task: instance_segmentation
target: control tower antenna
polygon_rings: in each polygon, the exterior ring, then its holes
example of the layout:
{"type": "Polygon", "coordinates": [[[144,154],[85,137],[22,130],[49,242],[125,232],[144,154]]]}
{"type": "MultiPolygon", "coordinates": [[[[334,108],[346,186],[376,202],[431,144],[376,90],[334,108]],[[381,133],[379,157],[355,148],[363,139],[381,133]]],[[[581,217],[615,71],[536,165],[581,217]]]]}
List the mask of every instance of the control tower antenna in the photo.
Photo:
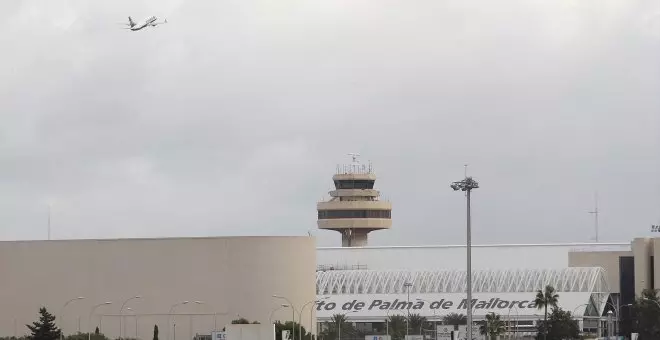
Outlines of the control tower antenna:
{"type": "Polygon", "coordinates": [[[595,242],[598,243],[599,241],[599,217],[598,198],[598,194],[596,191],[594,194],[595,207],[593,211],[589,211],[588,213],[594,215],[594,220],[595,238],[595,242]]]}
{"type": "Polygon", "coordinates": [[[367,234],[372,231],[391,228],[391,203],[380,200],[380,192],[374,189],[374,185],[376,178],[371,163],[364,165],[359,162],[360,153],[349,153],[353,162],[349,165],[338,165],[333,180],[336,189],[329,192],[331,198],[327,201],[322,201],[317,204],[318,219],[317,224],[319,229],[333,230],[342,233],[342,247],[367,246],[367,234]]]}

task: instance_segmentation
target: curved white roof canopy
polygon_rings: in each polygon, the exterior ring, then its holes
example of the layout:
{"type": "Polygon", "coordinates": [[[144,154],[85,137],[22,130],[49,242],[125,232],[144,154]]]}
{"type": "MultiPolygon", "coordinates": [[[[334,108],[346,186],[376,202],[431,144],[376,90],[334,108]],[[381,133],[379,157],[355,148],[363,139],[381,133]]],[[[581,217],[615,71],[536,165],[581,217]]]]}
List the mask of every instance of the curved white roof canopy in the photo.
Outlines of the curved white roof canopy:
{"type": "MultiPolygon", "coordinates": [[[[422,294],[427,293],[461,293],[466,291],[466,271],[457,270],[409,271],[343,270],[317,271],[316,280],[317,295],[354,294],[396,294],[407,293],[406,282],[412,283],[410,293],[422,294]]],[[[553,286],[559,292],[576,292],[609,293],[609,287],[606,280],[605,270],[600,267],[572,267],[560,269],[522,269],[500,270],[479,270],[473,271],[472,282],[474,292],[495,292],[502,293],[525,292],[534,292],[548,285],[553,286]]]]}

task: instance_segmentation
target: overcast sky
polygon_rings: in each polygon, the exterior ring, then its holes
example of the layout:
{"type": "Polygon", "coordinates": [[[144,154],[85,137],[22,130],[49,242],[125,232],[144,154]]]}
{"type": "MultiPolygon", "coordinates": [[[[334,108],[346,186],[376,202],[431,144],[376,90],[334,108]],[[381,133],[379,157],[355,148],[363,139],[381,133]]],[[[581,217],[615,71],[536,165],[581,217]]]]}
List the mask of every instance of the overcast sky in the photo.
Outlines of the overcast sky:
{"type": "Polygon", "coordinates": [[[600,196],[600,241],[628,242],[634,236],[650,236],[650,224],[660,223],[660,2],[624,0],[482,0],[251,0],[51,1],[0,1],[0,240],[47,238],[47,205],[52,204],[52,238],[70,238],[253,235],[318,235],[320,245],[340,245],[339,233],[316,231],[316,203],[331,189],[336,163],[350,163],[349,152],[358,152],[375,165],[382,194],[393,203],[393,230],[371,233],[370,245],[464,243],[464,196],[449,189],[450,182],[462,179],[464,163],[482,186],[473,194],[474,243],[581,242],[593,238],[594,191],[600,196]],[[153,15],[169,20],[169,24],[136,32],[121,29],[129,14],[136,20],[153,15]]]}

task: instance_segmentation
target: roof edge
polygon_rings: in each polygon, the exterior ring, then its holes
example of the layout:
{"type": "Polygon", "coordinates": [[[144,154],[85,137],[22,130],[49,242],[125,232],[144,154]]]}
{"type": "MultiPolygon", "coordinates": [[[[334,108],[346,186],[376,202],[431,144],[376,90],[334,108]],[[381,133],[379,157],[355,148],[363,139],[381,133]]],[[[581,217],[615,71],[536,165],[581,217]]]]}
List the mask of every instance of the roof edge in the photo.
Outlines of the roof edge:
{"type": "MultiPolygon", "coordinates": [[[[506,247],[542,247],[571,246],[575,247],[582,246],[630,246],[630,242],[613,242],[609,243],[541,243],[519,244],[492,244],[472,245],[473,248],[483,248],[506,247]]],[[[401,246],[376,246],[354,247],[317,247],[317,250],[349,250],[372,249],[395,249],[399,248],[403,249],[418,248],[465,248],[467,245],[403,245],[401,246]]]]}

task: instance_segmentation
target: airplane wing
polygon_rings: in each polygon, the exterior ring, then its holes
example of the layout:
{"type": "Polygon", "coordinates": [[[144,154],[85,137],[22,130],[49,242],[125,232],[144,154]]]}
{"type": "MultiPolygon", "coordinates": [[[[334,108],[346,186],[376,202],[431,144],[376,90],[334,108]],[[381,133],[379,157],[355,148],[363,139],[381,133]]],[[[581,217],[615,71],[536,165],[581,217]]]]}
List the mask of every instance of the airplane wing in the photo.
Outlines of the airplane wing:
{"type": "Polygon", "coordinates": [[[162,24],[167,24],[168,22],[166,18],[163,22],[155,22],[150,25],[154,26],[162,24]]]}

